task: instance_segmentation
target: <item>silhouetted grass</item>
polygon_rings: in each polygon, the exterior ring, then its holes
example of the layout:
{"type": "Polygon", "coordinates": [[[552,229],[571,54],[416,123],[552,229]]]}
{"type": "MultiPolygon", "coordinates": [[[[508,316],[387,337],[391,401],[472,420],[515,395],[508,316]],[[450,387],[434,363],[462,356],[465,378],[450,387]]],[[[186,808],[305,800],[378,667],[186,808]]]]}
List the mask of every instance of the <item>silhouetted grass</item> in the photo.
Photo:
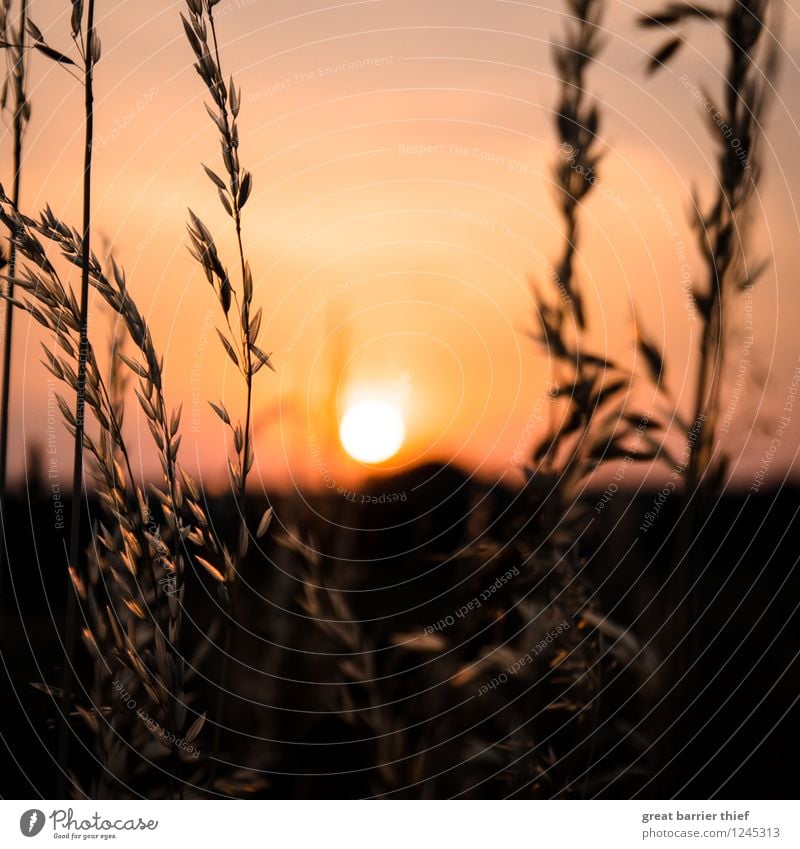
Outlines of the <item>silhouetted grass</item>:
{"type": "MultiPolygon", "coordinates": [[[[23,138],[30,115],[30,104],[27,97],[26,56],[27,40],[28,0],[21,0],[15,29],[8,20],[13,8],[11,0],[2,0],[0,7],[0,37],[5,47],[8,70],[3,90],[2,111],[9,109],[13,117],[13,170],[12,203],[16,209],[19,205],[21,189],[23,138]]],[[[5,523],[2,519],[2,510],[7,490],[7,470],[9,427],[9,410],[13,343],[13,329],[14,309],[11,303],[7,301],[4,323],[2,394],[0,398],[0,525],[3,537],[0,541],[0,601],[3,597],[5,574],[7,564],[5,523]]],[[[16,247],[11,232],[8,260],[1,258],[2,265],[7,268],[8,281],[5,289],[10,300],[14,297],[14,280],[17,257],[16,247]]]]}

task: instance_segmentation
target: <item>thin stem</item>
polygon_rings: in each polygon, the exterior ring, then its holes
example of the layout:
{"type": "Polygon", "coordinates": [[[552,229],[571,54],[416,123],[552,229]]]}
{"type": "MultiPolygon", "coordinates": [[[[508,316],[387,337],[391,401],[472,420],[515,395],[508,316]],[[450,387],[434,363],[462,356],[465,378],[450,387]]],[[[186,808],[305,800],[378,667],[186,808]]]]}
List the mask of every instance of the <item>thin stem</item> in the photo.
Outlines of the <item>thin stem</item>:
{"type": "MultiPolygon", "coordinates": [[[[0,537],[0,603],[2,603],[4,588],[4,577],[8,561],[6,545],[5,513],[7,486],[7,470],[12,347],[14,308],[12,300],[14,296],[14,279],[17,256],[16,242],[12,231],[10,242],[7,296],[4,330],[2,395],[0,399],[0,537]]],[[[12,202],[14,213],[18,212],[20,195],[22,162],[22,147],[26,118],[25,114],[27,105],[25,93],[25,44],[28,9],[28,0],[22,0],[20,13],[18,52],[12,74],[15,87],[15,109],[13,126],[14,136],[14,168],[12,202]]]]}
{"type": "MultiPolygon", "coordinates": [[[[246,523],[246,488],[251,447],[252,382],[253,377],[249,314],[251,293],[247,291],[246,279],[248,274],[242,239],[241,212],[238,195],[238,175],[231,174],[232,208],[238,247],[242,285],[241,326],[246,392],[246,407],[239,479],[238,506],[240,521],[246,523]]],[[[216,711],[216,722],[212,742],[209,787],[213,789],[218,769],[218,759],[222,736],[222,717],[224,713],[236,616],[241,560],[241,551],[238,540],[234,556],[234,573],[231,591],[229,615],[227,619],[216,711]]],[[[217,66],[222,87],[224,85],[216,29],[212,8],[208,7],[208,13],[217,66]]],[[[227,101],[223,101],[222,111],[224,118],[225,140],[230,150],[234,154],[233,132],[227,101]]]]}
{"type": "MultiPolygon", "coordinates": [[[[91,246],[90,239],[91,217],[91,179],[94,117],[93,102],[93,60],[91,47],[94,33],[94,0],[89,0],[87,9],[86,38],[89,48],[86,52],[84,81],[85,105],[85,141],[83,183],[83,221],[80,320],[76,404],[76,419],[72,490],[72,509],[70,533],[69,563],[80,576],[81,544],[81,510],[83,475],[83,443],[85,404],[85,388],[88,339],[88,310],[91,246]]],[[[67,591],[65,626],[65,662],[62,681],[61,726],[59,744],[59,799],[66,796],[66,775],[70,736],[69,715],[74,676],[75,635],[77,628],[77,603],[75,589],[70,581],[67,591]]]]}

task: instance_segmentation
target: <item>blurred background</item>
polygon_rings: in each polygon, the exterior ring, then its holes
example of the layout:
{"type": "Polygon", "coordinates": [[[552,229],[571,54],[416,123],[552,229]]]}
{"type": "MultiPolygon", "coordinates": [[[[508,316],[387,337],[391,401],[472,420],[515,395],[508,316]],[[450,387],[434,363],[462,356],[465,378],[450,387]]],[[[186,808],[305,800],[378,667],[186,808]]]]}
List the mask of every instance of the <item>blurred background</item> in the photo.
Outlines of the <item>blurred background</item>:
{"type": "MultiPolygon", "coordinates": [[[[451,461],[484,475],[519,483],[518,467],[540,424],[549,363],[526,335],[536,324],[528,282],[548,283],[562,227],[554,205],[552,108],[556,95],[550,48],[566,21],[559,3],[370,1],[336,4],[224,0],[217,8],[222,51],[243,92],[241,153],[255,179],[243,229],[264,317],[262,337],[278,372],[259,381],[256,417],[257,481],[264,487],[318,489],[353,486],[375,469],[348,456],[337,434],[347,407],[364,398],[388,402],[403,415],[404,439],[385,470],[404,470],[421,461],[451,461]]],[[[213,294],[185,249],[187,206],[211,225],[225,254],[231,246],[223,212],[199,164],[217,165],[215,133],[200,103],[203,92],[178,20],[181,3],[143,0],[135,5],[105,2],[97,8],[104,56],[96,78],[95,214],[98,228],[121,263],[165,357],[168,397],[192,416],[183,444],[186,461],[212,489],[226,487],[224,431],[205,401],[224,397],[234,406],[238,385],[215,339],[213,294]]],[[[710,198],[715,164],[699,92],[720,93],[721,41],[710,24],[690,40],[675,68],[645,78],[649,42],[634,22],[642,9],[622,2],[609,5],[603,51],[589,83],[602,108],[604,155],[598,187],[582,210],[579,274],[590,312],[590,336],[597,352],[632,359],[632,307],[637,306],[645,329],[669,353],[666,380],[684,410],[690,404],[700,325],[693,315],[687,286],[702,273],[687,215],[691,190],[710,198]]],[[[754,249],[773,261],[758,287],[736,307],[751,320],[752,340],[732,339],[726,396],[739,387],[726,438],[736,483],[746,487],[760,463],[798,362],[792,331],[800,290],[793,282],[800,255],[795,204],[800,182],[796,153],[800,27],[797,7],[785,3],[782,29],[783,69],[766,129],[765,174],[753,215],[754,249]],[[737,368],[744,346],[750,363],[737,368]]],[[[79,221],[82,89],[62,68],[34,57],[30,64],[32,114],[22,207],[36,211],[48,202],[65,221],[79,221]]],[[[53,444],[67,469],[70,446],[46,412],[54,403],[40,359],[36,326],[21,317],[15,346],[29,366],[15,373],[12,474],[23,476],[25,451],[53,444]]],[[[67,3],[34,0],[30,14],[54,47],[69,47],[67,3]]],[[[793,471],[800,422],[794,419],[768,472],[776,482],[793,471]]],[[[158,466],[145,443],[138,462],[150,473],[158,466]]],[[[133,406],[127,424],[132,433],[143,424],[133,406]]]]}

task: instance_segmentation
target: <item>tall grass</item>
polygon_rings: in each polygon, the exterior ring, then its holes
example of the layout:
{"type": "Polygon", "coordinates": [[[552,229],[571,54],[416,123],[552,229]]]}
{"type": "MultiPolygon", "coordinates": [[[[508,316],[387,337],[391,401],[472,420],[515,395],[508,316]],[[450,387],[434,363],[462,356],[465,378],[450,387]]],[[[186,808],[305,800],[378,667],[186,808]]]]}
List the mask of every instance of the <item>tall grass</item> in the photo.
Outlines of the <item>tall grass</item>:
{"type": "MultiPolygon", "coordinates": [[[[83,225],[82,232],[78,354],[75,390],[76,395],[74,420],[75,432],[72,484],[72,511],[70,521],[69,566],[79,577],[84,570],[81,545],[85,387],[87,375],[89,264],[91,256],[91,205],[93,130],[94,122],[93,78],[94,68],[100,57],[101,45],[94,26],[95,0],[73,0],[70,24],[72,38],[79,62],[49,44],[42,32],[27,15],[27,4],[22,7],[21,22],[31,39],[31,46],[81,80],[84,92],[84,160],[82,176],[83,225]],[[73,72],[73,67],[79,67],[80,77],[73,72]]],[[[74,658],[77,624],[77,603],[74,591],[70,586],[67,593],[64,635],[65,656],[62,683],[62,720],[58,749],[61,764],[67,765],[70,733],[68,716],[74,676],[74,658]]],[[[24,100],[24,51],[26,47],[24,32],[20,29],[16,46],[17,54],[15,84],[17,107],[15,119],[15,176],[12,203],[18,204],[19,185],[18,181],[21,164],[21,137],[27,109],[24,100]]],[[[16,269],[12,266],[8,275],[8,303],[6,345],[10,346],[16,269]]],[[[3,391],[2,416],[4,429],[0,449],[5,464],[6,431],[8,418],[7,402],[8,378],[7,373],[3,391]]],[[[63,797],[66,787],[66,774],[62,770],[58,793],[63,797]]],[[[10,348],[7,349],[5,370],[10,367],[10,348]]],[[[2,478],[5,483],[5,468],[3,464],[2,478]]],[[[14,236],[15,246],[20,244],[14,236]]]]}
{"type": "MultiPolygon", "coordinates": [[[[6,47],[8,70],[3,91],[2,110],[5,110],[10,99],[10,110],[13,117],[13,162],[12,203],[18,209],[21,191],[23,138],[30,116],[31,107],[27,97],[26,57],[27,39],[28,0],[21,0],[15,29],[8,20],[13,6],[11,0],[4,0],[0,6],[0,38],[6,47]]],[[[9,428],[9,406],[10,400],[14,309],[10,301],[6,303],[4,323],[2,392],[0,399],[0,534],[0,603],[3,598],[5,572],[7,567],[5,514],[7,486],[7,471],[9,428]]],[[[11,233],[7,271],[8,277],[7,292],[10,299],[14,296],[14,280],[17,257],[16,247],[11,233]]]]}
{"type": "Polygon", "coordinates": [[[699,249],[705,265],[705,281],[698,281],[692,295],[703,323],[697,361],[695,396],[690,424],[689,460],[685,484],[691,497],[701,485],[712,494],[723,483],[727,473],[727,460],[718,447],[718,423],[731,300],[756,282],[767,266],[749,257],[748,211],[762,171],[760,151],[763,134],[763,122],[777,71],[777,46],[767,28],[770,0],[731,0],[724,12],[687,3],[672,3],[660,13],[642,16],[640,25],[671,33],[654,54],[649,71],[655,73],[677,54],[685,42],[684,28],[695,21],[713,24],[723,36],[726,58],[721,105],[717,106],[710,93],[704,93],[711,106],[707,111],[709,132],[718,150],[714,201],[705,207],[699,197],[693,197],[693,223],[699,249]]]}
{"type": "MultiPolygon", "coordinates": [[[[636,377],[632,370],[602,354],[592,352],[587,339],[588,320],[576,267],[580,241],[580,213],[597,184],[602,153],[600,139],[601,113],[588,88],[588,75],[601,47],[601,24],[605,6],[602,0],[566,0],[569,17],[563,42],[554,45],[553,54],[559,85],[559,99],[553,114],[558,150],[553,170],[556,199],[565,237],[549,278],[550,291],[545,293],[534,280],[533,287],[539,330],[535,337],[552,362],[552,394],[562,405],[552,404],[548,431],[534,448],[527,472],[535,490],[544,501],[542,512],[548,532],[562,544],[573,539],[575,529],[564,524],[584,482],[601,464],[627,457],[637,461],[652,460],[661,454],[660,446],[650,433],[657,421],[630,407],[629,400],[636,377]]],[[[641,333],[636,340],[650,369],[649,377],[660,389],[661,355],[641,333]]]]}
{"type": "MultiPolygon", "coordinates": [[[[94,736],[97,756],[112,766],[89,791],[91,795],[126,786],[128,758],[118,739],[121,728],[135,749],[145,754],[152,722],[182,743],[169,745],[169,795],[182,794],[181,765],[186,759],[185,746],[198,738],[205,721],[204,712],[187,721],[187,703],[196,697],[183,690],[188,676],[181,641],[187,544],[199,549],[196,560],[216,581],[231,624],[234,620],[238,576],[251,539],[245,520],[247,476],[253,465],[251,414],[253,377],[270,359],[257,345],[262,310],[252,313],[253,279],[242,245],[241,212],[252,188],[251,176],[239,167],[237,122],[241,93],[222,81],[212,5],[189,3],[190,20],[199,44],[198,67],[220,112],[215,121],[223,139],[223,160],[229,180],[227,187],[211,169],[206,169],[236,227],[242,291],[236,292],[220,262],[211,232],[192,214],[189,230],[192,250],[216,289],[228,333],[219,332],[224,351],[242,371],[247,395],[244,423],[233,424],[224,405],[211,404],[231,431],[237,459],[229,464],[242,522],[232,552],[217,540],[195,484],[178,462],[181,409],[169,410],[163,391],[163,366],[146,322],[130,295],[124,273],[112,257],[107,274],[90,247],[91,207],[92,68],[99,57],[99,43],[93,29],[93,3],[87,9],[85,37],[78,28],[82,18],[73,17],[75,43],[95,46],[81,53],[85,63],[87,145],[84,174],[84,226],[81,233],[65,224],[48,207],[37,220],[21,214],[3,192],[1,218],[13,234],[15,247],[29,262],[12,280],[25,293],[22,300],[6,292],[7,305],[25,310],[51,333],[55,349],[45,346],[45,367],[79,397],[74,413],[61,395],[56,400],[76,444],[91,454],[98,496],[107,518],[93,526],[87,567],[71,556],[68,604],[68,662],[60,691],[46,685],[47,692],[62,699],[61,763],[66,767],[72,717],[81,717],[94,736]],[[136,482],[122,428],[121,386],[126,382],[120,365],[139,382],[135,392],[162,461],[162,485],[149,484],[157,509],[151,509],[143,486],[136,482]],[[88,286],[94,287],[121,323],[136,355],[128,357],[116,337],[108,377],[104,377],[87,331],[88,286]],[[72,668],[79,602],[84,623],[83,641],[94,660],[94,685],[83,692],[90,704],[79,704],[72,668]],[[54,247],[81,272],[80,301],[64,284],[48,254],[54,247]],[[83,419],[87,406],[100,433],[96,438],[87,433],[83,419]],[[120,692],[139,706],[136,712],[119,710],[120,692]]],[[[207,778],[195,775],[193,781],[217,786],[217,763],[232,627],[228,624],[212,756],[205,755],[198,768],[211,761],[207,778]]],[[[65,66],[72,60],[47,45],[36,27],[31,31],[42,52],[65,66]]],[[[235,774],[226,777],[225,787],[243,790],[254,783],[235,774]]],[[[272,517],[269,509],[252,533],[263,537],[272,517]]],[[[69,775],[77,792],[85,792],[74,775],[69,775]]]]}
{"type": "MultiPolygon", "coordinates": [[[[247,479],[253,465],[252,420],[253,378],[264,365],[272,368],[269,356],[257,345],[263,310],[252,312],[253,294],[253,276],[244,251],[242,236],[242,211],[252,192],[252,175],[240,165],[238,118],[241,105],[241,91],[237,89],[232,76],[227,84],[223,73],[213,9],[220,0],[187,0],[188,18],[181,16],[188,41],[196,58],[195,68],[212,99],[212,106],[206,106],[220,137],[225,180],[207,166],[202,167],[217,190],[223,208],[233,222],[238,250],[240,289],[236,291],[220,258],[211,232],[190,209],[189,232],[191,253],[201,266],[218,299],[224,319],[224,327],[217,332],[225,352],[243,378],[245,391],[244,421],[233,422],[223,402],[211,405],[219,418],[231,432],[236,460],[229,464],[230,480],[235,492],[239,517],[239,532],[232,545],[233,553],[223,544],[223,560],[219,569],[204,560],[206,568],[219,582],[220,597],[226,610],[226,622],[212,752],[210,786],[215,784],[236,617],[242,560],[249,550],[250,534],[246,519],[247,479]]],[[[266,533],[272,513],[268,510],[256,530],[259,536],[266,533]]]]}
{"type": "MultiPolygon", "coordinates": [[[[89,3],[74,2],[70,28],[83,73],[85,138],[83,180],[83,220],[80,232],[64,224],[49,208],[36,220],[19,214],[5,194],[3,219],[13,232],[16,248],[30,263],[12,281],[26,293],[23,302],[8,296],[8,305],[25,309],[52,333],[54,350],[45,347],[45,367],[76,394],[74,412],[63,397],[57,396],[59,407],[74,440],[73,503],[70,532],[69,571],[72,580],[67,593],[65,627],[65,663],[60,691],[48,690],[61,698],[58,795],[65,796],[73,715],[81,716],[97,736],[98,755],[123,770],[125,754],[114,742],[114,727],[100,728],[99,719],[115,714],[110,681],[124,675],[126,689],[136,682],[152,705],[146,716],[158,716],[180,735],[185,730],[184,665],[179,646],[183,599],[184,541],[193,535],[207,546],[210,542],[182,518],[185,512],[203,518],[195,485],[178,465],[180,410],[169,412],[163,394],[162,365],[145,320],[129,296],[124,274],[113,260],[109,279],[91,249],[92,207],[93,73],[102,49],[94,27],[95,3],[89,3]],[[137,395],[160,455],[164,476],[164,487],[149,485],[167,528],[160,528],[141,487],[137,487],[122,429],[120,360],[139,380],[137,395]],[[117,350],[112,358],[109,379],[104,379],[88,333],[89,286],[94,286],[122,323],[144,366],[117,350]],[[92,455],[98,496],[111,522],[93,528],[89,561],[81,540],[84,450],[92,455]],[[75,643],[79,632],[95,663],[94,683],[89,692],[90,706],[81,708],[75,688],[75,643]],[[78,298],[62,282],[41,236],[81,272],[78,298]],[[85,430],[87,406],[100,432],[95,439],[85,430]],[[156,673],[141,659],[151,645],[156,673]],[[78,627],[78,603],[87,627],[78,627]]],[[[77,64],[67,55],[50,46],[37,26],[28,22],[34,48],[69,70],[77,64]]],[[[171,749],[173,783],[177,770],[176,749],[171,749]]],[[[201,731],[203,717],[196,718],[192,737],[201,731]]],[[[80,787],[75,775],[69,776],[74,788],[80,787]]],[[[129,739],[138,739],[134,728],[129,739]]]]}
{"type": "Polygon", "coordinates": [[[731,310],[738,295],[751,287],[768,265],[753,261],[748,223],[751,203],[760,178],[763,123],[777,71],[777,45],[769,31],[766,17],[777,14],[769,0],[731,0],[722,10],[685,3],[672,3],[657,13],[641,16],[639,25],[668,35],[656,50],[647,70],[652,74],[673,63],[686,42],[688,27],[706,23],[722,36],[726,56],[720,105],[709,91],[704,89],[708,130],[717,150],[713,200],[705,205],[698,195],[692,197],[692,223],[706,279],[693,281],[692,297],[702,322],[693,406],[684,433],[688,458],[685,473],[684,507],[673,536],[673,559],[676,578],[676,599],[682,600],[674,616],[676,673],[673,695],[678,707],[665,698],[666,726],[661,742],[665,762],[673,765],[663,771],[662,782],[668,788],[682,769],[675,755],[686,721],[685,712],[703,684],[696,660],[704,644],[701,578],[710,564],[703,547],[703,531],[707,516],[707,499],[719,496],[728,474],[728,459],[719,437],[719,420],[731,310]]]}
{"type": "MultiPolygon", "coordinates": [[[[82,191],[83,213],[81,254],[81,277],[75,418],[74,451],[72,483],[72,510],[70,524],[69,565],[80,578],[84,570],[81,543],[85,398],[87,367],[89,291],[89,264],[91,256],[92,191],[92,156],[94,137],[94,108],[93,85],[94,66],[100,59],[100,41],[94,26],[95,0],[88,0],[84,16],[84,2],[74,2],[71,23],[71,34],[82,63],[84,95],[84,157],[82,191]]],[[[64,637],[65,641],[65,663],[62,682],[62,721],[59,745],[59,761],[62,766],[60,795],[63,799],[67,776],[63,770],[68,762],[70,731],[68,719],[74,676],[74,657],[77,626],[77,600],[73,588],[69,586],[67,594],[64,637]]],[[[58,62],[70,64],[70,60],[48,49],[45,53],[58,62]]],[[[38,45],[46,47],[44,39],[36,32],[33,37],[38,45]]]]}
{"type": "MultiPolygon", "coordinates": [[[[116,725],[126,726],[130,745],[150,737],[139,713],[119,709],[120,687],[144,709],[144,714],[183,741],[197,738],[205,718],[199,713],[187,724],[186,666],[179,644],[182,619],[187,542],[213,552],[215,544],[196,484],[179,463],[181,409],[169,410],[163,388],[163,368],[146,321],[129,294],[124,272],[112,259],[112,272],[108,277],[93,253],[85,267],[90,283],[119,318],[136,357],[128,356],[118,348],[108,377],[104,377],[92,341],[87,337],[84,352],[86,369],[85,398],[99,435],[82,432],[82,444],[92,459],[97,494],[105,516],[93,527],[88,571],[83,575],[70,566],[73,592],[83,603],[83,641],[94,660],[94,681],[87,706],[79,705],[76,693],[68,692],[68,701],[98,738],[98,744],[115,750],[113,762],[123,772],[126,752],[119,750],[116,725]],[[147,485],[157,509],[152,510],[143,485],[137,484],[122,427],[122,409],[119,401],[120,363],[137,382],[135,392],[158,453],[163,473],[162,482],[147,485]],[[114,721],[108,728],[100,725],[109,717],[114,721]]],[[[54,247],[72,264],[84,269],[83,237],[47,209],[37,220],[16,213],[5,195],[2,220],[15,230],[18,249],[29,263],[16,282],[26,297],[15,302],[51,333],[55,348],[44,346],[45,366],[57,380],[77,392],[81,314],[78,300],[63,282],[49,256],[54,247]]],[[[78,431],[76,417],[65,398],[56,397],[68,430],[75,436],[78,431]]],[[[180,752],[168,745],[172,763],[171,775],[176,778],[180,752]]],[[[121,782],[125,776],[111,769],[108,775],[121,782]]],[[[109,750],[97,754],[109,758],[109,750]]]]}

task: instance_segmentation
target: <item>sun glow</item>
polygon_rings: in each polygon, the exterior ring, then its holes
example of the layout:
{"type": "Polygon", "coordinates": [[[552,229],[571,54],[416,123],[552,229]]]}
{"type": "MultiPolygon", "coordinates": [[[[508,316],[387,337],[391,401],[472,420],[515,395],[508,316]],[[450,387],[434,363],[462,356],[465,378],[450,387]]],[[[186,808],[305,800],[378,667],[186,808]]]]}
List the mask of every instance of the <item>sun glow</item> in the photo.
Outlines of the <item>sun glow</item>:
{"type": "Polygon", "coordinates": [[[380,463],[394,456],[402,445],[405,437],[405,427],[402,415],[397,406],[387,401],[375,400],[364,400],[351,405],[345,413],[341,421],[339,433],[343,447],[352,458],[365,463],[380,463]]]}

